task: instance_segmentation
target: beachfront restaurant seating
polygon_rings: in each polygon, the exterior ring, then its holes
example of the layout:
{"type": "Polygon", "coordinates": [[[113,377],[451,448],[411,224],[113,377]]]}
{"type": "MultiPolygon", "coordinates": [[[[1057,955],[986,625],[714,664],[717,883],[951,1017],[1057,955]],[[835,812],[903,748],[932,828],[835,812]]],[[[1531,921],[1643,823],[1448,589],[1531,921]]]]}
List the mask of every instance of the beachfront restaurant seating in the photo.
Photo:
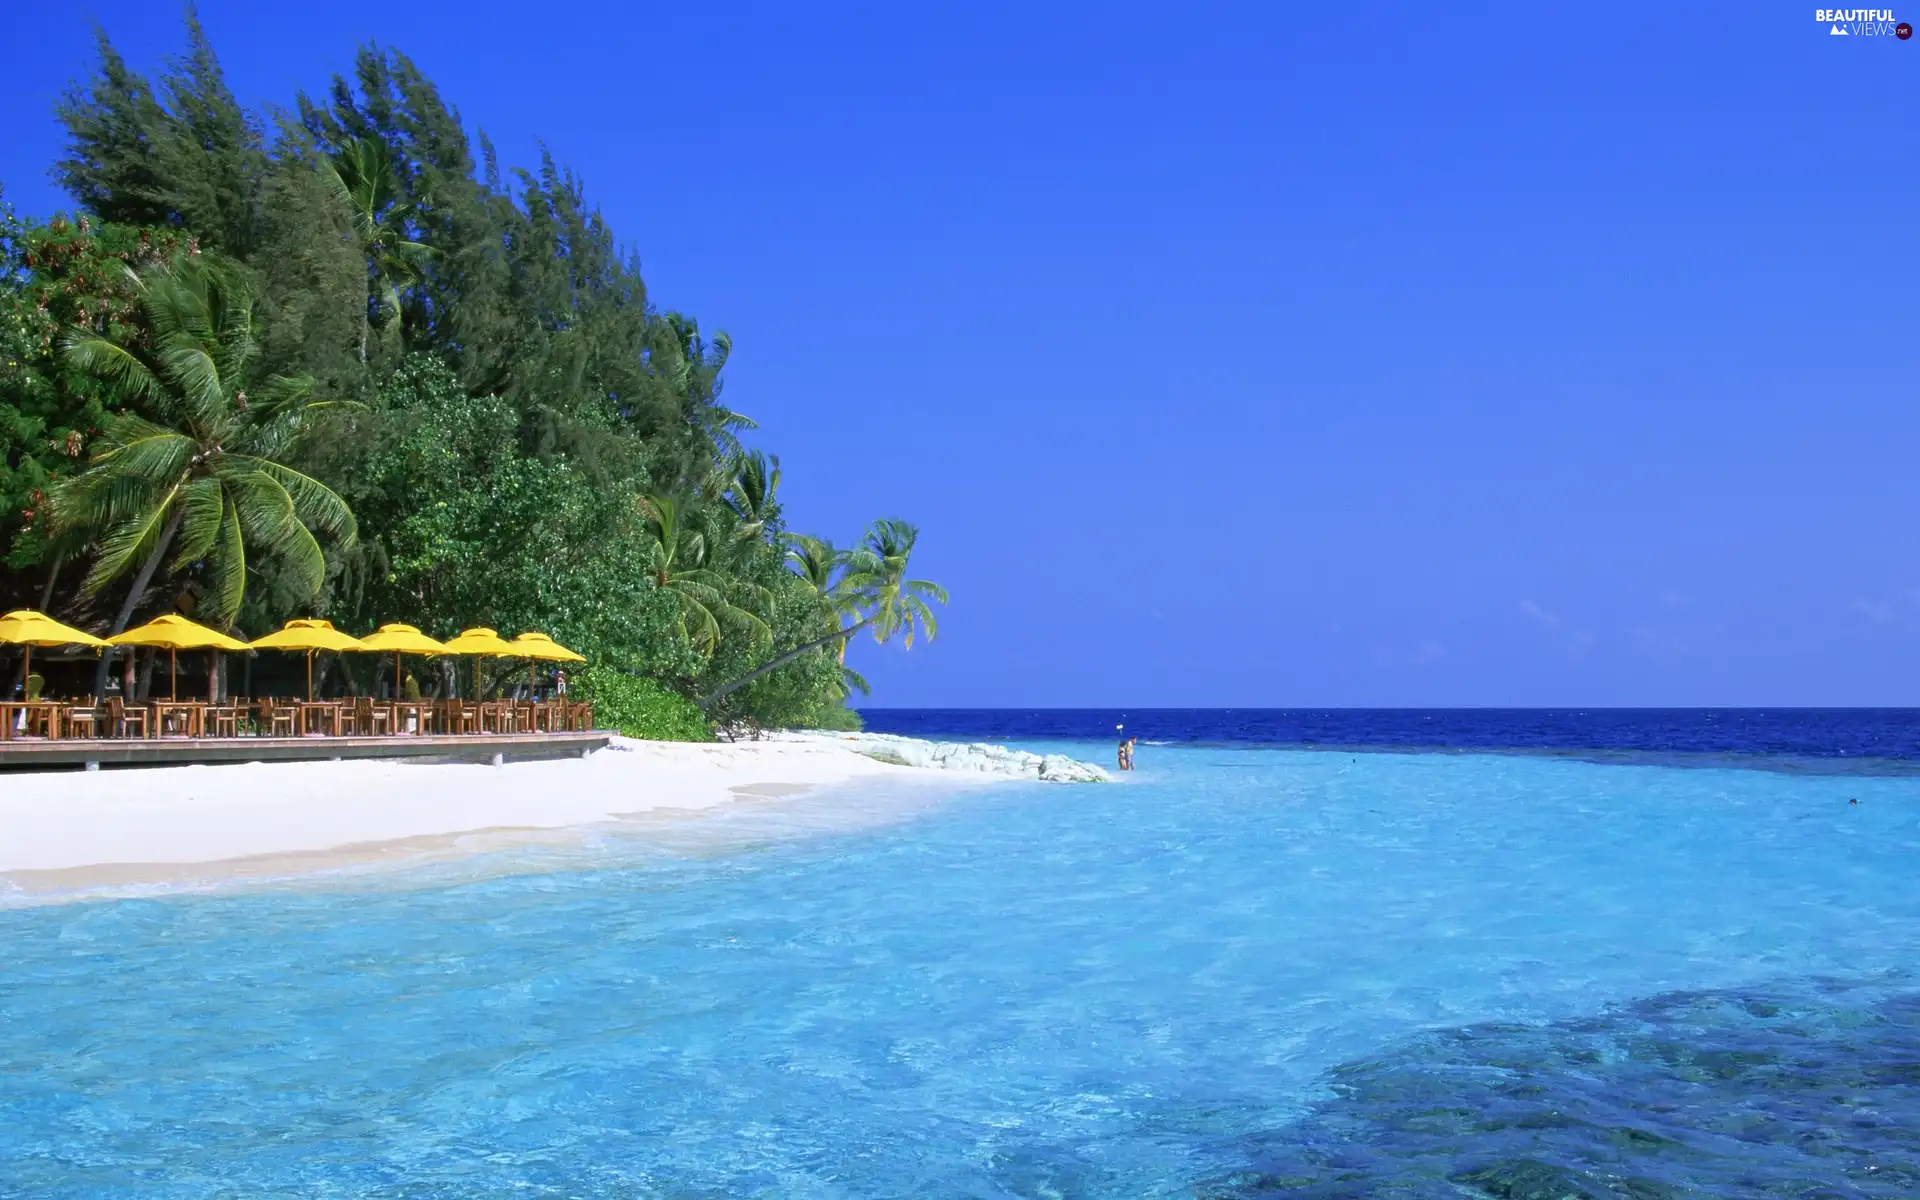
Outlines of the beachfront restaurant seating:
{"type": "Polygon", "coordinates": [[[107,731],[109,736],[117,738],[138,737],[145,738],[148,734],[148,713],[144,707],[126,705],[120,696],[108,696],[105,702],[107,731]]]}
{"type": "Polygon", "coordinates": [[[130,704],[111,693],[100,701],[86,695],[73,700],[38,699],[0,702],[0,739],[146,739],[160,737],[209,738],[329,736],[378,737],[411,734],[510,735],[592,731],[593,705],[559,698],[541,701],[518,698],[472,701],[456,697],[415,702],[356,697],[327,700],[272,698],[253,701],[236,698],[217,703],[169,698],[130,704]]]}

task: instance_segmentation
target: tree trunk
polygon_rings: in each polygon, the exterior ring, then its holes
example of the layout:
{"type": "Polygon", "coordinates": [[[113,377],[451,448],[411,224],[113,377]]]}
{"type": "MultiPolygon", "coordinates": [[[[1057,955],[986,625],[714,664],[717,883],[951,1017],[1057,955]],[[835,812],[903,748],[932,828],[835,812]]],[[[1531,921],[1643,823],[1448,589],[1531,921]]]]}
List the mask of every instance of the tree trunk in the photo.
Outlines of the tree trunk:
{"type": "MultiPolygon", "coordinates": [[[[138,573],[107,636],[111,636],[124,631],[133,613],[178,530],[184,515],[184,507],[176,502],[162,531],[159,541],[138,573]]],[[[104,649],[96,672],[95,696],[105,696],[105,685],[114,651],[104,649]]]]}
{"type": "Polygon", "coordinates": [[[47,612],[59,573],[64,563],[64,554],[56,555],[49,570],[48,575],[41,594],[38,610],[43,613],[47,612]]]}
{"type": "Polygon", "coordinates": [[[145,703],[151,695],[151,685],[157,653],[154,647],[143,647],[139,659],[135,684],[136,702],[145,703]]]}
{"type": "Polygon", "coordinates": [[[751,683],[808,652],[840,640],[843,644],[854,634],[875,623],[878,617],[870,617],[862,621],[821,638],[806,643],[782,654],[733,681],[723,685],[698,702],[698,706],[704,710],[737,689],[751,683]]]}

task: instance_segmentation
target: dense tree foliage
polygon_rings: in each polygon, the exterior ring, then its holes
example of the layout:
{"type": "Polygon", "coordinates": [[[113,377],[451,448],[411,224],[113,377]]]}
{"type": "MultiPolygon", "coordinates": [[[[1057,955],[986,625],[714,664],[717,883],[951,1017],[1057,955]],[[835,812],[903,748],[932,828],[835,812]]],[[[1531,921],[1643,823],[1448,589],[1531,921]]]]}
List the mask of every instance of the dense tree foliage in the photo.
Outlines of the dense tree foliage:
{"type": "Polygon", "coordinates": [[[236,102],[205,33],[189,13],[186,52],[151,81],[131,69],[102,33],[97,74],[59,104],[69,149],[54,169],[79,214],[23,221],[0,205],[0,605],[32,605],[100,630],[177,607],[253,636],[293,616],[324,615],[350,631],[407,619],[442,637],[472,625],[547,631],[592,659],[581,679],[636,727],[685,737],[697,725],[847,724],[846,696],[865,685],[842,664],[847,637],[931,631],[932,585],[906,579],[913,527],[880,521],[852,555],[790,532],[779,499],[780,461],[742,445],[754,422],[722,400],[729,339],[650,302],[636,256],[619,244],[575,177],[546,156],[531,170],[507,170],[403,53],[367,46],[323,98],[303,95],[270,122],[236,102]]]}

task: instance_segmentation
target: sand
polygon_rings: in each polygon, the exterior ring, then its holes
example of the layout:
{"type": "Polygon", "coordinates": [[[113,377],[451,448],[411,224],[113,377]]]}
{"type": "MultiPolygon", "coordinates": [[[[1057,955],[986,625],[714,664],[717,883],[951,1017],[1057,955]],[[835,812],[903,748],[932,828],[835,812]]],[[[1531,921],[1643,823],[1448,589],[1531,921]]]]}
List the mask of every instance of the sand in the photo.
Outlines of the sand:
{"type": "Polygon", "coordinates": [[[564,831],[611,823],[697,814],[731,806],[776,804],[835,785],[878,779],[951,788],[988,779],[959,780],[954,773],[885,764],[833,744],[781,742],[698,745],[623,740],[586,758],[489,766],[367,761],[274,763],[0,775],[0,899],[116,888],[190,878],[272,878],[351,865],[411,862],[566,837],[564,831]]]}

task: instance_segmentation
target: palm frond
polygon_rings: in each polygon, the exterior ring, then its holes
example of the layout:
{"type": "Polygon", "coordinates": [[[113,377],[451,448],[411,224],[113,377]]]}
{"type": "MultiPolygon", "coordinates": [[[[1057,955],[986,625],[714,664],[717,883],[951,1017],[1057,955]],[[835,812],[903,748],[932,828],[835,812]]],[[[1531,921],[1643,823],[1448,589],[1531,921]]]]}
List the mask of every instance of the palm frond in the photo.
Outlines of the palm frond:
{"type": "Polygon", "coordinates": [[[199,446],[192,438],[135,417],[124,416],[111,424],[92,460],[87,474],[124,475],[151,481],[173,481],[187,471],[199,446]]]}
{"type": "Polygon", "coordinates": [[[220,370],[206,344],[177,336],[162,342],[158,355],[162,368],[173,385],[181,413],[191,425],[204,434],[217,436],[224,422],[228,405],[220,370]]]}
{"type": "Polygon", "coordinates": [[[168,489],[158,502],[134,518],[122,522],[112,529],[100,543],[96,558],[82,586],[83,594],[93,595],[147,557],[156,547],[179,494],[180,485],[168,489]]]}
{"type": "Polygon", "coordinates": [[[220,475],[233,500],[243,533],[258,547],[284,563],[309,594],[317,594],[325,578],[325,558],[317,540],[298,517],[294,498],[278,480],[263,470],[235,470],[228,466],[220,475]]]}
{"type": "Polygon", "coordinates": [[[120,403],[157,402],[164,391],[161,384],[150,368],[127,349],[105,338],[80,330],[71,330],[62,338],[62,356],[69,365],[106,383],[113,389],[120,403]]]}
{"type": "Polygon", "coordinates": [[[222,493],[222,515],[217,540],[208,557],[208,579],[212,604],[209,615],[219,622],[229,622],[238,614],[244,595],[247,568],[245,539],[236,505],[231,497],[222,493]]]}
{"type": "Polygon", "coordinates": [[[182,517],[175,541],[174,569],[199,560],[216,544],[226,507],[226,500],[219,480],[208,475],[190,480],[179,492],[179,504],[182,517]]]}
{"type": "Polygon", "coordinates": [[[297,519],[305,526],[335,538],[342,550],[350,550],[357,543],[357,522],[351,510],[340,496],[324,484],[296,470],[263,458],[234,455],[275,481],[290,496],[297,519]]]}
{"type": "Polygon", "coordinates": [[[871,696],[871,686],[862,674],[842,664],[838,688],[840,699],[846,699],[855,689],[863,696],[871,696]]]}

